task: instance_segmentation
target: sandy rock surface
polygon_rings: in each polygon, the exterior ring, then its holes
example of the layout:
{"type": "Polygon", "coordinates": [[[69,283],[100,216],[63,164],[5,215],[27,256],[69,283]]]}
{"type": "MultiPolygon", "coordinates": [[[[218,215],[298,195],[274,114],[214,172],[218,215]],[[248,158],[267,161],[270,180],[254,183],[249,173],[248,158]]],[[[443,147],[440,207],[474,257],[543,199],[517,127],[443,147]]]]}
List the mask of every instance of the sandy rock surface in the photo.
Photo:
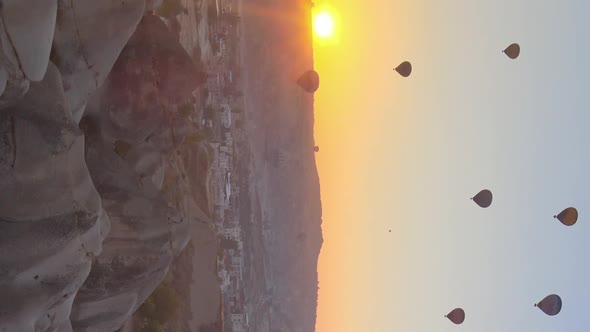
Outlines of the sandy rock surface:
{"type": "Polygon", "coordinates": [[[31,83],[31,88],[17,104],[0,113],[0,190],[0,294],[0,331],[49,331],[57,327],[66,332],[70,328],[69,317],[73,300],[89,273],[92,257],[101,254],[102,242],[109,230],[109,218],[102,208],[101,199],[93,184],[84,159],[84,137],[63,108],[63,93],[60,75],[54,66],[50,65],[43,81],[31,83]]]}
{"type": "Polygon", "coordinates": [[[0,331],[114,331],[123,325],[162,280],[172,260],[187,244],[191,236],[191,218],[170,204],[161,189],[167,169],[167,160],[189,130],[185,121],[176,115],[177,108],[204,79],[178,42],[169,39],[170,33],[163,22],[145,10],[156,8],[162,2],[139,0],[6,0],[0,10],[0,295],[0,331]],[[159,101],[149,108],[151,98],[159,101]]]}

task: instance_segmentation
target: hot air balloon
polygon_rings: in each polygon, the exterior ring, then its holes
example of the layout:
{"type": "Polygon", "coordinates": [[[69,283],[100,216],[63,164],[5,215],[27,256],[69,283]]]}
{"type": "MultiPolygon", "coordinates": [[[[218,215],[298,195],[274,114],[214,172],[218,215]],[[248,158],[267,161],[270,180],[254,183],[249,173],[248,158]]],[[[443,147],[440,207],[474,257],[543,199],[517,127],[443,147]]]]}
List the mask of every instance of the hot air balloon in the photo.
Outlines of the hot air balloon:
{"type": "Polygon", "coordinates": [[[533,306],[540,308],[546,315],[553,316],[558,314],[561,310],[562,306],[562,302],[561,298],[557,295],[556,294],[552,294],[547,296],[542,300],[538,303],[533,306]]]}
{"type": "Polygon", "coordinates": [[[556,218],[563,224],[567,226],[571,226],[575,224],[577,222],[578,216],[578,212],[576,208],[572,207],[568,207],[557,215],[553,217],[556,218]]]}
{"type": "Polygon", "coordinates": [[[319,146],[314,146],[314,152],[319,152],[320,149],[319,146]]]}
{"type": "Polygon", "coordinates": [[[412,66],[410,62],[406,61],[404,61],[395,68],[394,70],[399,73],[402,77],[409,77],[412,71],[412,66]]]}
{"type": "Polygon", "coordinates": [[[478,205],[483,208],[486,208],[490,206],[492,202],[492,194],[490,190],[486,189],[482,190],[472,198],[471,199],[478,205]]]}
{"type": "Polygon", "coordinates": [[[463,309],[459,308],[456,308],[453,310],[445,316],[447,318],[452,322],[455,324],[461,324],[464,322],[465,318],[465,313],[463,309]]]}
{"type": "Polygon", "coordinates": [[[314,93],[319,87],[319,76],[317,72],[313,70],[308,70],[300,76],[298,80],[297,79],[297,84],[301,87],[307,92],[310,93],[314,93]]]}
{"type": "Polygon", "coordinates": [[[502,51],[511,59],[515,59],[519,56],[520,52],[520,48],[519,44],[515,43],[513,43],[510,45],[505,49],[502,51]]]}

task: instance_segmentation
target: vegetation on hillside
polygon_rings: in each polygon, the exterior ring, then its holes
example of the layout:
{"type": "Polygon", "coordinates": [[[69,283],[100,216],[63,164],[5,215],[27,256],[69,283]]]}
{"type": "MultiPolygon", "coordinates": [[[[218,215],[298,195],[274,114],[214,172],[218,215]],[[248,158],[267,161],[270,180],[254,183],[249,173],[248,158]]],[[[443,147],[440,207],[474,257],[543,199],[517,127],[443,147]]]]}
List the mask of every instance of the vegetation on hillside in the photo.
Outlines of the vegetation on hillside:
{"type": "Polygon", "coordinates": [[[172,18],[186,11],[186,8],[182,6],[181,1],[179,0],[164,0],[161,6],[156,11],[159,16],[167,18],[172,18]]]}
{"type": "Polygon", "coordinates": [[[165,280],[156,289],[138,309],[143,326],[139,327],[141,332],[162,332],[162,326],[173,319],[179,307],[180,302],[177,291],[171,286],[169,282],[165,280]]]}

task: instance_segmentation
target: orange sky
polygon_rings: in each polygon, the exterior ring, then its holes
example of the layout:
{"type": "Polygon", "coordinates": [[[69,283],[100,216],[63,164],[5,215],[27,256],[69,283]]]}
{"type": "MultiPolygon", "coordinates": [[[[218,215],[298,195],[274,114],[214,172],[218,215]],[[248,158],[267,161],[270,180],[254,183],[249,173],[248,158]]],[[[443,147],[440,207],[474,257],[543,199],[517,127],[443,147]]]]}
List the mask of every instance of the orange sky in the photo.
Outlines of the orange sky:
{"type": "MultiPolygon", "coordinates": [[[[355,276],[349,274],[343,258],[350,263],[358,257],[342,240],[349,237],[350,225],[350,217],[356,212],[353,207],[355,195],[351,189],[358,186],[358,177],[349,176],[347,167],[341,167],[351,161],[347,156],[354,155],[353,150],[359,150],[350,144],[354,142],[355,131],[351,129],[352,116],[349,112],[351,108],[361,107],[359,100],[354,101],[346,100],[341,96],[352,91],[348,87],[353,85],[353,76],[338,74],[354,71],[350,69],[359,66],[361,62],[359,53],[351,52],[347,54],[347,61],[333,61],[333,59],[341,57],[342,51],[346,50],[345,45],[326,45],[320,50],[314,51],[315,69],[321,73],[321,87],[326,86],[334,87],[329,89],[322,89],[315,94],[315,140],[321,147],[321,152],[316,158],[321,181],[323,217],[322,228],[325,240],[320,256],[318,269],[320,278],[318,316],[316,326],[317,331],[339,331],[343,327],[337,325],[339,315],[350,315],[354,309],[350,305],[355,294],[340,291],[354,283],[355,276]],[[346,227],[337,227],[338,223],[346,227]],[[339,187],[343,190],[333,190],[339,187]],[[340,86],[343,90],[335,89],[340,86]]],[[[337,24],[337,32],[339,36],[359,32],[337,24]]],[[[346,19],[347,12],[339,11],[342,19],[346,19]]]]}
{"type": "Polygon", "coordinates": [[[371,313],[371,306],[358,303],[374,291],[369,270],[374,264],[370,247],[361,244],[372,239],[367,224],[367,209],[370,195],[358,194],[372,191],[368,180],[370,169],[366,166],[376,159],[374,146],[381,144],[370,132],[383,128],[379,121],[383,100],[371,96],[384,96],[382,89],[390,89],[390,84],[380,84],[391,79],[391,65],[396,58],[390,59],[396,44],[387,44],[384,31],[396,27],[391,22],[391,8],[386,5],[371,9],[365,2],[350,1],[329,3],[316,1],[315,12],[328,11],[335,16],[336,39],[329,42],[316,41],[314,48],[315,69],[321,74],[321,88],[315,93],[315,139],[322,149],[317,155],[317,164],[321,180],[324,242],[318,267],[320,279],[319,304],[316,330],[320,332],[344,331],[362,331],[367,329],[362,323],[371,313]],[[342,319],[342,317],[357,317],[360,319],[342,319]],[[380,36],[379,29],[383,29],[380,36]]]}
{"type": "Polygon", "coordinates": [[[590,289],[585,282],[590,276],[590,268],[580,262],[587,258],[590,223],[580,222],[575,229],[563,227],[551,217],[567,206],[589,209],[587,168],[590,164],[588,99],[583,87],[588,86],[590,45],[585,40],[590,4],[580,0],[549,1],[397,0],[349,1],[315,0],[315,12],[328,7],[336,16],[337,42],[314,42],[314,65],[320,76],[320,86],[315,95],[315,143],[321,147],[316,156],[321,185],[323,244],[319,260],[318,332],[450,331],[458,328],[443,318],[453,307],[462,306],[469,310],[464,328],[475,331],[582,331],[590,325],[590,317],[585,312],[590,289]],[[558,318],[546,319],[531,305],[552,291],[561,294],[568,303],[558,318]],[[485,187],[494,192],[494,202],[489,209],[480,209],[469,198],[485,187]],[[413,63],[412,76],[404,80],[391,69],[406,59],[413,63]],[[500,51],[514,41],[521,44],[523,52],[517,60],[510,60],[500,51]]]}

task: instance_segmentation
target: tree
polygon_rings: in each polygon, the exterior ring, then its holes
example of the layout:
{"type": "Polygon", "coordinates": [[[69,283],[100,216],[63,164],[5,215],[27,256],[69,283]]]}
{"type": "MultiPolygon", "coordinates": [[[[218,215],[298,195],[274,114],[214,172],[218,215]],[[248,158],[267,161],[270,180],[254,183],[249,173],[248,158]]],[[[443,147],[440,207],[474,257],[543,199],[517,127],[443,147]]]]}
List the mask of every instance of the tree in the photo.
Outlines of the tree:
{"type": "Polygon", "coordinates": [[[298,241],[302,241],[306,239],[306,233],[304,232],[302,232],[297,235],[297,239],[298,241]]]}
{"type": "Polygon", "coordinates": [[[122,158],[125,158],[129,151],[131,150],[132,146],[128,142],[121,140],[116,140],[114,143],[114,152],[122,158]]]}
{"type": "Polygon", "coordinates": [[[146,317],[151,317],[155,316],[156,306],[154,302],[154,298],[150,296],[146,300],[140,307],[139,309],[141,314],[146,317]]]}
{"type": "Polygon", "coordinates": [[[193,112],[193,105],[187,103],[187,104],[180,105],[177,110],[178,116],[183,119],[187,119],[193,112]]]}
{"type": "Polygon", "coordinates": [[[203,87],[201,91],[202,93],[203,98],[206,98],[207,97],[209,93],[209,89],[207,87],[203,87]]]}
{"type": "Polygon", "coordinates": [[[178,293],[166,282],[163,282],[148,298],[140,308],[140,313],[149,320],[152,320],[160,324],[157,325],[165,324],[175,315],[179,305],[178,293]]]}
{"type": "Polygon", "coordinates": [[[241,77],[242,67],[239,65],[233,65],[232,68],[233,79],[235,80],[239,80],[241,77]]]}
{"type": "Polygon", "coordinates": [[[235,13],[226,12],[220,15],[220,20],[228,23],[233,24],[238,23],[240,19],[240,17],[239,15],[235,13]]]}
{"type": "Polygon", "coordinates": [[[148,319],[147,323],[144,326],[141,330],[143,332],[162,332],[162,326],[157,321],[148,319]]]}
{"type": "Polygon", "coordinates": [[[215,136],[215,134],[212,128],[207,128],[203,131],[207,139],[212,140],[215,136]]]}
{"type": "Polygon", "coordinates": [[[207,119],[213,119],[215,115],[215,110],[213,106],[211,105],[207,105],[205,108],[204,113],[204,117],[207,119]]]}
{"type": "Polygon", "coordinates": [[[217,14],[217,10],[215,6],[208,6],[207,11],[207,18],[208,18],[210,22],[216,21],[218,15],[217,14]]]}
{"type": "Polygon", "coordinates": [[[217,321],[208,325],[203,325],[199,327],[199,332],[222,332],[222,325],[220,321],[217,321]]]}
{"type": "Polygon", "coordinates": [[[226,250],[236,250],[238,249],[238,245],[237,241],[227,238],[222,238],[221,241],[221,247],[226,250]]]}
{"type": "Polygon", "coordinates": [[[201,50],[199,46],[197,45],[195,45],[191,51],[191,57],[193,61],[199,68],[203,68],[204,66],[204,65],[201,59],[201,50]]]}
{"type": "Polygon", "coordinates": [[[210,44],[211,50],[214,54],[219,52],[220,50],[220,45],[219,41],[218,41],[214,39],[210,39],[210,44]]]}
{"type": "Polygon", "coordinates": [[[158,15],[167,18],[171,18],[176,16],[185,11],[186,9],[187,8],[183,7],[180,0],[164,0],[161,6],[156,11],[158,15]]]}
{"type": "Polygon", "coordinates": [[[206,134],[202,131],[197,131],[187,135],[185,138],[185,142],[192,144],[196,144],[206,139],[206,134]]]}
{"type": "Polygon", "coordinates": [[[170,31],[176,36],[176,40],[180,40],[180,33],[182,28],[180,23],[176,17],[175,16],[171,18],[170,19],[170,31]]]}
{"type": "Polygon", "coordinates": [[[235,91],[234,87],[232,85],[226,84],[222,89],[222,93],[225,95],[230,95],[234,93],[235,91]]]}

